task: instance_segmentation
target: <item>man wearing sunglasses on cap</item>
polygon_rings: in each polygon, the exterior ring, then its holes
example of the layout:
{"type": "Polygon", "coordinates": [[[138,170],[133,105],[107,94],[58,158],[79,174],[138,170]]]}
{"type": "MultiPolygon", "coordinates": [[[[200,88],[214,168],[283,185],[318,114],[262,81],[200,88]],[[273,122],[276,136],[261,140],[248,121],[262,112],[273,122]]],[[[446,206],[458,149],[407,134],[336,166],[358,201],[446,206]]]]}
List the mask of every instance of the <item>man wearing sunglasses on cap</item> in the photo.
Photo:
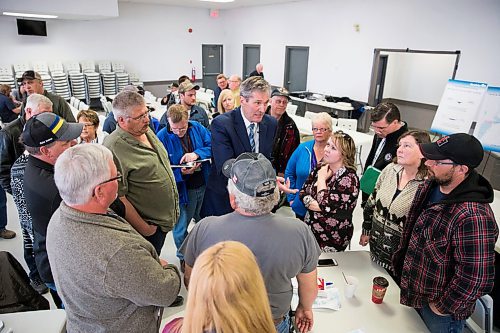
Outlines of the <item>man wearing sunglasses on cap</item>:
{"type": "MultiPolygon", "coordinates": [[[[62,97],[49,92],[44,89],[43,82],[40,74],[32,70],[28,70],[23,73],[22,78],[22,84],[28,96],[34,94],[38,94],[43,95],[50,99],[53,104],[53,113],[57,114],[69,122],[77,122],[71,110],[69,105],[62,97]]],[[[24,116],[24,108],[25,104],[24,102],[20,113],[24,116]]]]}

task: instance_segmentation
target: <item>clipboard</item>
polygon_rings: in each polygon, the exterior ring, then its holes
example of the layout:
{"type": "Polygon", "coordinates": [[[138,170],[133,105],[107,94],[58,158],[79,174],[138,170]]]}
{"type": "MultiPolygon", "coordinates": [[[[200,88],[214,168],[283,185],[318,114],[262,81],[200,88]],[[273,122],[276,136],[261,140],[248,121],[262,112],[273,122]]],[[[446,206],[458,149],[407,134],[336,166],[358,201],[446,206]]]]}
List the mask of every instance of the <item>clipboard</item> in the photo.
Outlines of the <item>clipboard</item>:
{"type": "Polygon", "coordinates": [[[360,180],[360,190],[365,193],[369,195],[373,192],[374,189],[379,176],[381,172],[380,170],[372,166],[369,166],[364,173],[360,180]]]}
{"type": "Polygon", "coordinates": [[[190,162],[194,164],[192,165],[185,163],[177,165],[170,165],[172,169],[173,168],[190,168],[196,163],[200,163],[208,161],[211,161],[211,159],[209,158],[205,159],[197,160],[192,162],[190,162]]]}

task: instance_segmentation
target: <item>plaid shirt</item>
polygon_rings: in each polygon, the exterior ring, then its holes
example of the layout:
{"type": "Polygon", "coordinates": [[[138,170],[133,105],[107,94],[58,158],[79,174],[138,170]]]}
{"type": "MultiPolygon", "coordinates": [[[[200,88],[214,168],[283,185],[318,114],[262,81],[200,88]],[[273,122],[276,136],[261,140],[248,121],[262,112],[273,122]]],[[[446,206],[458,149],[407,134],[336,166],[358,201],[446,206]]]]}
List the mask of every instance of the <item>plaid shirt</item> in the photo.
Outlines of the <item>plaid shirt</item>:
{"type": "Polygon", "coordinates": [[[434,183],[427,181],[418,188],[407,221],[404,226],[401,243],[393,258],[396,274],[401,276],[401,304],[421,309],[425,303],[435,303],[436,307],[441,313],[452,314],[455,320],[462,320],[467,318],[473,313],[476,300],[491,290],[494,283],[494,247],[499,232],[492,210],[487,202],[491,202],[493,193],[491,187],[484,178],[473,171],[461,184],[440,202],[429,204],[427,199],[434,183]],[[485,196],[486,191],[492,193],[485,196]],[[486,182],[488,188],[484,187],[486,182]]]}

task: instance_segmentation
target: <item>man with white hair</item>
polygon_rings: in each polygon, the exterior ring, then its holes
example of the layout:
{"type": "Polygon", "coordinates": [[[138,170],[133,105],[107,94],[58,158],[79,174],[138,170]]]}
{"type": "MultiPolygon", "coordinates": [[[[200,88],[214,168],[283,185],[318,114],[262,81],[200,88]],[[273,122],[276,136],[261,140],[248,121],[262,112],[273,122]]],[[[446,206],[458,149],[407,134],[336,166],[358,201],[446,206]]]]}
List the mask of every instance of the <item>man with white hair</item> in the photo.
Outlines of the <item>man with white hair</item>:
{"type": "Polygon", "coordinates": [[[162,316],[163,308],[171,304],[180,290],[180,276],[175,266],[167,264],[159,258],[154,247],[138,233],[124,220],[108,209],[117,196],[118,182],[122,177],[113,161],[113,154],[101,145],[89,144],[75,146],[62,154],[57,161],[55,167],[55,182],[63,202],[53,216],[47,232],[47,248],[56,285],[64,302],[68,319],[66,328],[71,332],[158,332],[162,316]]]}
{"type": "Polygon", "coordinates": [[[167,152],[150,127],[149,113],[144,99],[138,92],[124,91],[117,95],[113,101],[113,112],[118,125],[115,131],[105,138],[104,145],[112,151],[117,168],[123,177],[119,182],[118,194],[126,209],[126,220],[142,235],[153,244],[158,254],[160,254],[167,232],[171,231],[179,216],[179,202],[175,179],[171,169],[167,152]]]}
{"type": "Polygon", "coordinates": [[[51,216],[58,207],[61,201],[59,194],[54,182],[54,165],[59,156],[67,149],[76,144],[76,140],[82,132],[83,124],[73,123],[68,123],[61,117],[53,113],[46,112],[33,117],[28,121],[22,134],[21,139],[29,155],[24,176],[24,182],[25,198],[28,210],[32,218],[34,241],[33,247],[36,265],[41,278],[50,290],[56,304],[60,309],[62,306],[53,280],[46,249],[46,233],[51,216]]]}
{"type": "Polygon", "coordinates": [[[260,77],[264,78],[263,67],[264,66],[260,63],[259,63],[256,65],[256,69],[249,74],[249,77],[254,76],[260,76],[260,77]]]}
{"type": "Polygon", "coordinates": [[[290,321],[288,314],[292,297],[291,279],[296,277],[299,285],[299,304],[296,310],[295,321],[300,332],[306,332],[312,329],[313,321],[312,304],[317,294],[317,260],[320,254],[320,249],[310,229],[303,223],[297,219],[280,216],[271,213],[279,197],[275,171],[270,161],[261,154],[253,153],[243,153],[238,158],[227,160],[223,167],[224,175],[229,178],[227,184],[231,205],[235,211],[219,217],[208,217],[197,223],[186,239],[181,248],[185,261],[185,271],[184,280],[187,288],[196,258],[207,248],[221,241],[232,240],[240,242],[248,246],[255,255],[264,278],[274,320],[278,333],[289,333],[290,321]]]}

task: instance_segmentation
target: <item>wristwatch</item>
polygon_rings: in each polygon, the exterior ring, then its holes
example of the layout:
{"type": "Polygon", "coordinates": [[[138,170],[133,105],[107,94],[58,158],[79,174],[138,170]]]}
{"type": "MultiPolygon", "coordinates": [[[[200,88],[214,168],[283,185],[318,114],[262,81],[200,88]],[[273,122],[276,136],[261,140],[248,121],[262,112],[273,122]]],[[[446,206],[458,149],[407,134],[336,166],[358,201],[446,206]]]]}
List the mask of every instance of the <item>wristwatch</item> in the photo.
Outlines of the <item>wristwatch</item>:
{"type": "Polygon", "coordinates": [[[305,207],[308,208],[311,203],[314,199],[312,196],[309,195],[304,197],[303,202],[305,207]]]}

